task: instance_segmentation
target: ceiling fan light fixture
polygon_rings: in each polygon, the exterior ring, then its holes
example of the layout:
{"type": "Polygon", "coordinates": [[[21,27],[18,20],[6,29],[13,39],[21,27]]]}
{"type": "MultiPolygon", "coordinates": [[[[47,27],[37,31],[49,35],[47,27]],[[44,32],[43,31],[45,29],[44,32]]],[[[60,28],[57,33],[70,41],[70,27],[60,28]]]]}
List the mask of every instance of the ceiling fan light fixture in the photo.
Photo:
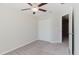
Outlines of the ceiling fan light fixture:
{"type": "Polygon", "coordinates": [[[35,7],[31,9],[33,10],[31,11],[37,12],[39,9],[35,7]]]}
{"type": "Polygon", "coordinates": [[[29,10],[33,11],[33,14],[37,14],[35,13],[39,11],[45,12],[48,11],[39,7],[41,7],[47,4],[48,3],[40,3],[38,6],[38,3],[32,3],[34,4],[30,3],[26,3],[32,7],[30,8],[21,9],[23,10],[21,11],[29,10]]]}

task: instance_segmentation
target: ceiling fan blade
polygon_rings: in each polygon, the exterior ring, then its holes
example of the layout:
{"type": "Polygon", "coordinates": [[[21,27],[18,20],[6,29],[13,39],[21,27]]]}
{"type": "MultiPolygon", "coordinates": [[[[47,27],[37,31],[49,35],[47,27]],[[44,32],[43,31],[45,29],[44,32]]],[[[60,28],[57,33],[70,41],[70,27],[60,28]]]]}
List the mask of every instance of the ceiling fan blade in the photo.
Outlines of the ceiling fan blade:
{"type": "Polygon", "coordinates": [[[35,14],[35,12],[32,13],[35,14]]]}
{"type": "Polygon", "coordinates": [[[40,7],[47,4],[48,3],[42,3],[37,6],[40,7]]]}
{"type": "Polygon", "coordinates": [[[30,3],[26,3],[31,6],[33,5],[30,3]]]}
{"type": "Polygon", "coordinates": [[[29,8],[25,8],[27,9],[21,9],[22,11],[29,10],[31,9],[29,8]]]}
{"type": "Polygon", "coordinates": [[[38,9],[41,11],[46,12],[47,10],[42,9],[38,9]]]}

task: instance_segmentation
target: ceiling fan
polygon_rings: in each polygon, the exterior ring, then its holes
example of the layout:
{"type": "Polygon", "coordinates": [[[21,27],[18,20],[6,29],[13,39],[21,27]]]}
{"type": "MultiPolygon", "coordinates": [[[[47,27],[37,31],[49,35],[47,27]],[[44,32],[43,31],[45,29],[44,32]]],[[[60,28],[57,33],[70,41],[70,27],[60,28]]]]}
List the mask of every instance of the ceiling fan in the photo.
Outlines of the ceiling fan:
{"type": "Polygon", "coordinates": [[[38,11],[46,12],[47,10],[40,8],[41,7],[47,4],[48,3],[42,3],[38,5],[29,3],[26,3],[32,7],[30,8],[20,9],[23,11],[28,10],[32,10],[34,15],[35,13],[36,15],[37,10],[38,11]]]}

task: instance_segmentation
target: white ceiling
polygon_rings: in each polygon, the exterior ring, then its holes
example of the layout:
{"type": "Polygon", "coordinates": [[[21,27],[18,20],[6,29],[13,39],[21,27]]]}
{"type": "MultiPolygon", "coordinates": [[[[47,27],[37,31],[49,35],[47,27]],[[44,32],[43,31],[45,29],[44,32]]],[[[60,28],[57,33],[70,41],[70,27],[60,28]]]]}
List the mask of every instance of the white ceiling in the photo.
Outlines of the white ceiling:
{"type": "MultiPolygon", "coordinates": [[[[48,4],[41,7],[42,9],[46,9],[47,11],[48,12],[44,12],[40,11],[35,14],[35,16],[39,17],[48,16],[46,15],[50,15],[54,14],[52,15],[57,14],[63,14],[64,11],[69,9],[69,5],[67,4],[54,3],[48,3],[48,4]]],[[[18,11],[25,13],[33,14],[32,13],[32,11],[31,10],[25,11],[21,11],[21,9],[26,8],[32,7],[30,6],[26,3],[1,3],[0,6],[2,5],[7,7],[6,8],[10,7],[11,8],[18,11]]]]}

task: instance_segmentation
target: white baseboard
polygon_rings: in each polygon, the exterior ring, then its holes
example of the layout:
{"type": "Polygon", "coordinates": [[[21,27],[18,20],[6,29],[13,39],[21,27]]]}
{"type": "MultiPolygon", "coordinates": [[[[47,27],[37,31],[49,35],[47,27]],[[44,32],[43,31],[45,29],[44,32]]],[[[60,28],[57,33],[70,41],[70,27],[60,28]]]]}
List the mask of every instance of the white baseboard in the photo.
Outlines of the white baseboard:
{"type": "Polygon", "coordinates": [[[9,50],[2,53],[0,53],[0,55],[3,55],[9,52],[17,49],[24,46],[29,44],[37,40],[33,40],[27,43],[14,48],[9,50]]]}
{"type": "Polygon", "coordinates": [[[46,42],[55,43],[62,43],[62,40],[58,41],[48,40],[44,40],[39,38],[36,40],[48,41],[46,42]]]}
{"type": "Polygon", "coordinates": [[[46,41],[52,43],[63,43],[60,41],[53,41],[43,40],[41,41],[46,41]]]}

